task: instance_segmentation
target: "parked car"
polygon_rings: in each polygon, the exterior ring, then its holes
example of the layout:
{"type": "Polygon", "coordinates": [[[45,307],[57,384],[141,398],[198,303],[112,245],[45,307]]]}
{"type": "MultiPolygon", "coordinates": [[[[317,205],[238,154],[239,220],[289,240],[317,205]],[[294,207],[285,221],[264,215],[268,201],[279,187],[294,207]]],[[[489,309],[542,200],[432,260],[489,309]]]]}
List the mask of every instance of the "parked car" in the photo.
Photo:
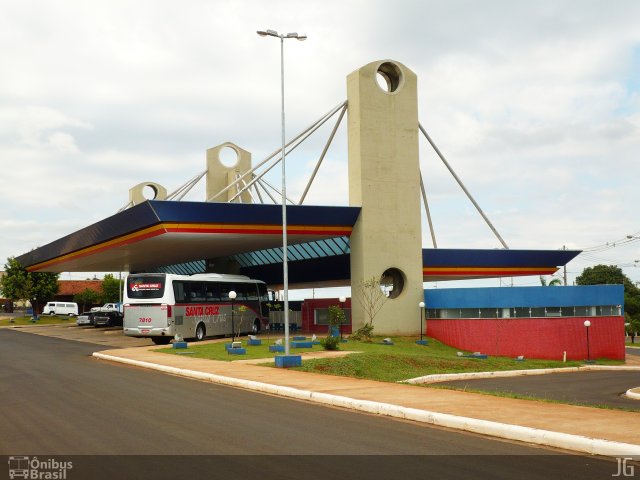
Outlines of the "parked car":
{"type": "Polygon", "coordinates": [[[123,325],[123,316],[119,312],[113,311],[109,311],[107,312],[93,312],[93,319],[95,327],[106,326],[123,325]]]}
{"type": "Polygon", "coordinates": [[[78,325],[93,325],[94,321],[93,317],[94,313],[90,311],[88,312],[84,312],[77,316],[76,323],[78,325]]]}
{"type": "Polygon", "coordinates": [[[61,315],[78,316],[78,307],[77,303],[65,302],[47,302],[43,310],[43,315],[61,315]]]}
{"type": "Polygon", "coordinates": [[[101,312],[114,311],[118,312],[122,314],[123,310],[123,306],[122,303],[107,303],[100,307],[95,307],[91,308],[92,313],[93,312],[101,312]]]}

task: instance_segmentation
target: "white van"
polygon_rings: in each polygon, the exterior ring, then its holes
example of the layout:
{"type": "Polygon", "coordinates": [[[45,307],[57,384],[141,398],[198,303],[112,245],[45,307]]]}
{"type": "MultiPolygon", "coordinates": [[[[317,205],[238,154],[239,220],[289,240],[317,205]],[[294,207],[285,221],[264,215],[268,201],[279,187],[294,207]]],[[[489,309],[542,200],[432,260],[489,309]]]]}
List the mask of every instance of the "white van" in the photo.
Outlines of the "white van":
{"type": "Polygon", "coordinates": [[[78,307],[77,303],[55,302],[48,302],[43,310],[43,314],[47,315],[61,315],[78,316],[78,307]]]}

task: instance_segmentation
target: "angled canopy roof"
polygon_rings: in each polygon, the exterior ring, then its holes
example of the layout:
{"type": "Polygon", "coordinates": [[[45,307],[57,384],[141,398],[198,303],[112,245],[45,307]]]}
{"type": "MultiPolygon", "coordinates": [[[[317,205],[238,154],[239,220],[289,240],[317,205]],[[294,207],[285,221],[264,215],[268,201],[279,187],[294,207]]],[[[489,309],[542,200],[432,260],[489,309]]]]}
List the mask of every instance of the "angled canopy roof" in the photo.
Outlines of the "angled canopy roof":
{"type": "MultiPolygon", "coordinates": [[[[138,271],[200,259],[221,257],[277,247],[282,244],[281,206],[273,205],[200,202],[148,201],[114,215],[21,256],[17,260],[31,271],[138,271]]],[[[292,244],[349,235],[360,211],[357,207],[287,206],[288,242],[292,244]]]]}
{"type": "MultiPolygon", "coordinates": [[[[17,259],[31,271],[163,271],[187,274],[205,271],[207,259],[228,257],[238,264],[242,273],[276,286],[282,283],[282,244],[281,205],[198,202],[148,201],[89,226],[21,256],[17,259]]],[[[361,210],[357,207],[287,206],[290,284],[297,287],[308,286],[348,285],[350,281],[350,249],[349,236],[361,210]]],[[[423,249],[423,277],[425,281],[551,274],[578,255],[579,251],[429,249],[423,249]]]]}

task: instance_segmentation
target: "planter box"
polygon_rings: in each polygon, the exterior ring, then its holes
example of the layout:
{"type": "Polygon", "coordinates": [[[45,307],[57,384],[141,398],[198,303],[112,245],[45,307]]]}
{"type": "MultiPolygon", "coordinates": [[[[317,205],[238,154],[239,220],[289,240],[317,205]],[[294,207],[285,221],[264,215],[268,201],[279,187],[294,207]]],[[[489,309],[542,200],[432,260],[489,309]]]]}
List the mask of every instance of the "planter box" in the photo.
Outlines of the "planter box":
{"type": "Polygon", "coordinates": [[[227,350],[228,354],[235,355],[245,355],[246,353],[246,349],[244,348],[228,348],[227,350]]]}
{"type": "Polygon", "coordinates": [[[301,355],[276,355],[275,358],[275,366],[279,368],[287,368],[301,366],[301,355]]]}

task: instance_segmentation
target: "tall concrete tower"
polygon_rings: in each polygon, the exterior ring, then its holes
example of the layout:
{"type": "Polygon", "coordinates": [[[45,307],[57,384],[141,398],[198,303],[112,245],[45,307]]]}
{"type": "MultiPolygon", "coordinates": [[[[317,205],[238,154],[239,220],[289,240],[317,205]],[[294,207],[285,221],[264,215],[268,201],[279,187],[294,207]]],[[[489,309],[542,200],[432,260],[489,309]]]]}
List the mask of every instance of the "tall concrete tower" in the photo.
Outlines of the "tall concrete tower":
{"type": "Polygon", "coordinates": [[[412,334],[418,332],[420,311],[418,305],[423,298],[422,253],[419,174],[417,88],[417,76],[409,69],[397,61],[384,60],[371,63],[350,74],[347,78],[349,175],[350,206],[361,206],[362,210],[351,237],[351,259],[352,315],[354,330],[366,321],[364,310],[356,299],[361,281],[375,278],[392,286],[388,299],[374,321],[375,332],[385,334],[412,334]],[[378,77],[383,81],[384,87],[379,86],[378,77]]]}

